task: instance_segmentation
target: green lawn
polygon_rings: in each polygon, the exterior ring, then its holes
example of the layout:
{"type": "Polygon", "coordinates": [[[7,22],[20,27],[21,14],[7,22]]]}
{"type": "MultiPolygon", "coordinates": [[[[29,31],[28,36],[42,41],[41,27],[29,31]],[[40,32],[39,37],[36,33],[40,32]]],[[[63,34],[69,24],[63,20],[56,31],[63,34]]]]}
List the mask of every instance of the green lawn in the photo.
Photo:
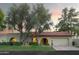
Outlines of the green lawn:
{"type": "Polygon", "coordinates": [[[52,47],[42,45],[40,46],[41,45],[37,46],[32,45],[28,46],[16,46],[4,45],[0,45],[0,51],[55,51],[55,49],[51,48],[52,47]]]}

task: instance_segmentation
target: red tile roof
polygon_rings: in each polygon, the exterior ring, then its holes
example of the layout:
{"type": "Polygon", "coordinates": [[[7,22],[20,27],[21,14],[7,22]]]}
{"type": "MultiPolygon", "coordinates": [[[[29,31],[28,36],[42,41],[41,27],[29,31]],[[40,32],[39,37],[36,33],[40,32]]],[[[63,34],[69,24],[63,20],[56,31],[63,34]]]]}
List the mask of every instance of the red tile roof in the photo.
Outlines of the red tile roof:
{"type": "MultiPolygon", "coordinates": [[[[37,36],[41,36],[52,37],[68,37],[73,36],[68,32],[43,32],[41,33],[37,36]]],[[[0,34],[6,34],[4,35],[9,34],[14,34],[12,33],[16,34],[14,33],[20,33],[16,31],[12,32],[12,30],[3,30],[5,31],[0,31],[0,34]]],[[[36,32],[33,32],[33,36],[34,34],[36,32]]]]}
{"type": "Polygon", "coordinates": [[[71,33],[67,32],[43,32],[38,35],[40,36],[44,36],[51,37],[49,36],[54,37],[68,37],[72,36],[71,33]]]}

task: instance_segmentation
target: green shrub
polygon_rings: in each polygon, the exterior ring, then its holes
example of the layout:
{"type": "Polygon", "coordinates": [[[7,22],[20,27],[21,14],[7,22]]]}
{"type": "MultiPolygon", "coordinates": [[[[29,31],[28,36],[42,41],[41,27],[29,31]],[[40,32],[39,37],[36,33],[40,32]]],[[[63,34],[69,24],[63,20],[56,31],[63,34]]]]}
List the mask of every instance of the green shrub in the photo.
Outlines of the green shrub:
{"type": "Polygon", "coordinates": [[[15,45],[18,45],[16,46],[22,45],[22,42],[16,42],[15,45]]]}
{"type": "Polygon", "coordinates": [[[1,42],[0,45],[10,45],[10,42],[1,42]]]}
{"type": "Polygon", "coordinates": [[[30,42],[29,41],[29,45],[38,45],[38,43],[30,42]]]}
{"type": "Polygon", "coordinates": [[[19,46],[23,44],[21,42],[17,42],[14,44],[13,44],[10,42],[4,42],[0,43],[0,45],[14,45],[19,46]]]}
{"type": "Polygon", "coordinates": [[[29,42],[29,45],[32,45],[32,42],[29,42]]]}

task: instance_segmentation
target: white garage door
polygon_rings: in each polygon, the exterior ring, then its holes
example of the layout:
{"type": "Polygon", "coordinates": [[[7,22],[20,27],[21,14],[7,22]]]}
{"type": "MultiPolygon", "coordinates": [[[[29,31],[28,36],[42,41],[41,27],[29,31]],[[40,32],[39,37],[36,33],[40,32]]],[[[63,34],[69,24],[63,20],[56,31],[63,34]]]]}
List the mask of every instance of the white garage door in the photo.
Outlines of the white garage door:
{"type": "Polygon", "coordinates": [[[68,40],[66,39],[53,39],[52,41],[54,46],[68,46],[68,40]]]}

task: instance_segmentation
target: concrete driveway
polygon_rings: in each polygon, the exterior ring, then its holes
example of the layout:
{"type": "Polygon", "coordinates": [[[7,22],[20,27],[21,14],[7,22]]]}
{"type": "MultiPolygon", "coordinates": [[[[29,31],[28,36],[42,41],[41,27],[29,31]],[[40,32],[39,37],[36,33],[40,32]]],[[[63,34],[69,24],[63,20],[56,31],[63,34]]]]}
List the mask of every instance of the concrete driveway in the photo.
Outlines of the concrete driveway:
{"type": "Polygon", "coordinates": [[[75,51],[79,50],[79,48],[71,46],[53,46],[54,49],[58,51],[69,51],[67,50],[72,51],[74,50],[75,51]]]}

